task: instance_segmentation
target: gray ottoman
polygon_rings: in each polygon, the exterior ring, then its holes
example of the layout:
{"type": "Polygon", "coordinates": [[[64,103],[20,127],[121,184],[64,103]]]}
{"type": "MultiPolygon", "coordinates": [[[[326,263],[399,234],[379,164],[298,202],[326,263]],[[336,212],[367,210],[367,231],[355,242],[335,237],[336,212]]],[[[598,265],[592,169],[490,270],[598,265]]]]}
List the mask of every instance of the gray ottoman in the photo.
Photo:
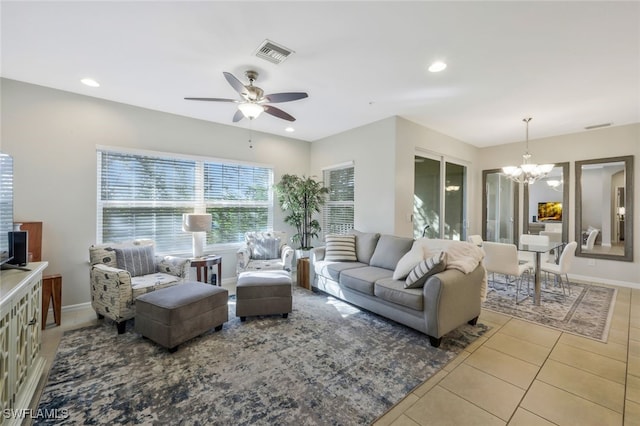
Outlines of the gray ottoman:
{"type": "Polygon", "coordinates": [[[278,270],[274,271],[251,271],[239,273],[236,290],[236,316],[240,317],[241,321],[245,321],[247,316],[279,314],[286,318],[292,310],[292,281],[288,272],[283,270],[278,270]]]}
{"type": "Polygon", "coordinates": [[[228,291],[220,287],[196,282],[187,282],[144,294],[136,298],[135,331],[174,352],[178,345],[215,327],[216,331],[221,330],[224,322],[228,321],[228,291]]]}

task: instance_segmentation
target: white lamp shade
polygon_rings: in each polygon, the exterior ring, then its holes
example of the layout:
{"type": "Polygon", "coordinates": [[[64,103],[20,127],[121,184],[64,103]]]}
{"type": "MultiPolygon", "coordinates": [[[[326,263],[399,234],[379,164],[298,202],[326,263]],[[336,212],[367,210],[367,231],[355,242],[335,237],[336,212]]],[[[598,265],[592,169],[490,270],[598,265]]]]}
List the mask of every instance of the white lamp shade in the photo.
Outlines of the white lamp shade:
{"type": "Polygon", "coordinates": [[[183,218],[182,225],[183,231],[188,232],[204,232],[208,231],[212,229],[212,214],[183,214],[183,218]]]}

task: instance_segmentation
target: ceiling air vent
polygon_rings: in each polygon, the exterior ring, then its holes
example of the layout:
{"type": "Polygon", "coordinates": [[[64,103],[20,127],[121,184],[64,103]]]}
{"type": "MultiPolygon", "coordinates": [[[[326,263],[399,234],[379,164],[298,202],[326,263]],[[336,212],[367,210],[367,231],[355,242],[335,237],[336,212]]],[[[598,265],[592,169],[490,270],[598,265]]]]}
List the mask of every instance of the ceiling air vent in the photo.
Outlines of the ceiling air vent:
{"type": "Polygon", "coordinates": [[[280,64],[290,56],[294,52],[291,50],[275,43],[269,40],[265,40],[257,50],[256,52],[256,56],[263,59],[276,64],[280,64]]]}

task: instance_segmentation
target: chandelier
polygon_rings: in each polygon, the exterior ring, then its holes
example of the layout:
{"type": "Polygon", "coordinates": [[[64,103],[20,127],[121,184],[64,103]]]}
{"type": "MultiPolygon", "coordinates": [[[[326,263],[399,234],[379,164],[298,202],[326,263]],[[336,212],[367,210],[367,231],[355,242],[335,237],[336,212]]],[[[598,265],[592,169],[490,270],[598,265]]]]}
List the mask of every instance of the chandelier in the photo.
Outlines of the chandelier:
{"type": "Polygon", "coordinates": [[[553,168],[555,164],[545,164],[539,165],[530,163],[531,154],[528,151],[529,127],[529,122],[533,119],[529,117],[522,120],[526,123],[526,149],[525,154],[522,154],[523,162],[520,166],[506,166],[502,168],[502,173],[512,180],[518,183],[528,184],[532,184],[541,178],[545,177],[553,168]]]}

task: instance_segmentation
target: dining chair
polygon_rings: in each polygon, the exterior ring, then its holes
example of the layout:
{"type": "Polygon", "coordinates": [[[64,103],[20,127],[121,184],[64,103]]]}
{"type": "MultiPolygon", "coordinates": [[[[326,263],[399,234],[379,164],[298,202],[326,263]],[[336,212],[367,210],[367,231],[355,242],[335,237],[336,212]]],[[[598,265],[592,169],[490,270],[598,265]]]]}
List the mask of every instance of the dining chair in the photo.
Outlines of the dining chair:
{"type": "Polygon", "coordinates": [[[518,252],[515,244],[510,244],[485,241],[482,247],[485,253],[484,262],[484,266],[487,271],[492,274],[494,286],[496,281],[495,276],[496,272],[505,276],[505,286],[508,286],[510,276],[515,277],[516,285],[515,300],[518,302],[517,298],[524,274],[528,273],[528,281],[530,278],[530,272],[533,267],[533,263],[520,263],[518,259],[518,252]]]}
{"type": "Polygon", "coordinates": [[[577,242],[574,241],[567,244],[564,248],[560,256],[559,262],[558,264],[552,263],[545,263],[541,265],[541,271],[546,273],[548,279],[548,274],[553,274],[558,278],[564,295],[565,293],[563,275],[566,277],[567,287],[568,292],[570,295],[570,282],[568,276],[568,271],[575,256],[575,252],[577,247],[577,242]]]}
{"type": "Polygon", "coordinates": [[[599,230],[597,229],[591,229],[586,240],[586,243],[581,246],[582,250],[592,250],[594,246],[599,230]]]}
{"type": "MultiPolygon", "coordinates": [[[[540,235],[548,236],[549,242],[556,243],[562,243],[562,233],[555,231],[545,231],[540,231],[540,235]]],[[[550,251],[546,261],[549,262],[558,263],[559,259],[560,251],[561,250],[557,249],[554,251],[550,251]]]]}
{"type": "MultiPolygon", "coordinates": [[[[519,240],[521,244],[540,245],[549,245],[549,236],[543,235],[521,234],[519,240]]],[[[530,263],[535,266],[535,254],[531,252],[518,251],[518,258],[521,262],[530,263]]]]}

